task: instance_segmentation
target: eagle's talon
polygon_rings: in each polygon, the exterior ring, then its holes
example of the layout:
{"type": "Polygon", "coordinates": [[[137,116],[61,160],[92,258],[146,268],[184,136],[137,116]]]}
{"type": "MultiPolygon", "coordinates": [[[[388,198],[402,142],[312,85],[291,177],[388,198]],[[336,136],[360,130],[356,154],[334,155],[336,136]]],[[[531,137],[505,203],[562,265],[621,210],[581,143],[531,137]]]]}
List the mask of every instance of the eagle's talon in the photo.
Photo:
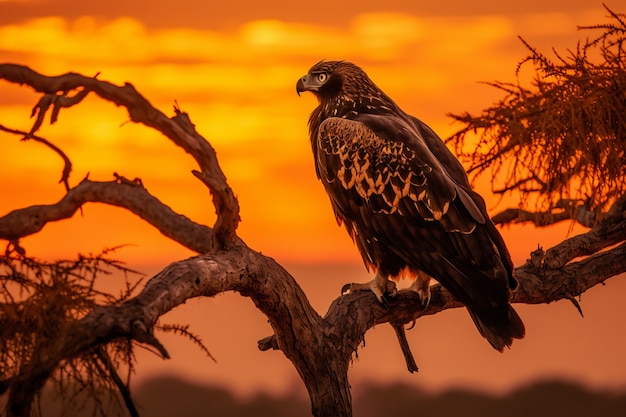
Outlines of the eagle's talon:
{"type": "Polygon", "coordinates": [[[373,280],[365,283],[352,283],[346,284],[342,287],[341,294],[344,295],[349,292],[362,291],[371,291],[376,297],[379,302],[388,308],[389,302],[386,297],[395,297],[397,293],[396,283],[377,273],[373,280]]]}
{"type": "Polygon", "coordinates": [[[384,308],[389,308],[389,302],[387,301],[387,297],[386,297],[383,295],[379,301],[380,301],[384,308]]]}
{"type": "Polygon", "coordinates": [[[384,293],[386,294],[390,297],[394,297],[397,295],[398,291],[396,287],[396,283],[394,282],[389,281],[387,287],[387,291],[384,293]]]}
{"type": "Polygon", "coordinates": [[[412,284],[407,289],[418,294],[422,307],[425,308],[429,305],[430,299],[431,298],[430,285],[431,277],[422,271],[418,269],[416,277],[412,284]]]}

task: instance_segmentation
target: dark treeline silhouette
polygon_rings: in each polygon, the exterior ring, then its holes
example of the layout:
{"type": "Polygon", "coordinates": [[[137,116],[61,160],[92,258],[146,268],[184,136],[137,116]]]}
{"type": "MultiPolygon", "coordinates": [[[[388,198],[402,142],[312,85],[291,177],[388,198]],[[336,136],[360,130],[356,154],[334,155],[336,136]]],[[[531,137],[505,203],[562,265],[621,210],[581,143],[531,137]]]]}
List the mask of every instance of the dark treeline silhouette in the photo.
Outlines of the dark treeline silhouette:
{"type": "Polygon", "coordinates": [[[360,417],[388,416],[401,417],[415,416],[440,417],[530,417],[560,417],[626,416],[626,391],[616,392],[594,391],[574,383],[562,381],[543,381],[519,388],[504,396],[497,396],[474,391],[462,390],[451,390],[435,395],[422,392],[415,388],[406,385],[374,386],[363,389],[355,402],[354,415],[360,417]]]}
{"type": "MultiPolygon", "coordinates": [[[[541,381],[517,389],[503,396],[468,390],[450,390],[435,395],[404,384],[396,384],[383,386],[370,384],[355,388],[355,399],[354,416],[359,417],[378,417],[382,416],[405,417],[413,416],[436,417],[545,417],[567,416],[572,417],[626,417],[626,390],[615,392],[593,390],[575,383],[562,381],[541,381]]],[[[303,395],[293,394],[278,396],[259,394],[243,399],[223,388],[195,384],[174,378],[158,378],[146,382],[133,392],[139,412],[142,417],[304,417],[310,415],[310,403],[303,395]]],[[[55,400],[58,396],[48,390],[39,405],[43,417],[56,417],[62,415],[60,402],[55,400]]],[[[73,408],[68,415],[80,417],[93,415],[93,402],[88,398],[81,409],[73,408]]],[[[74,405],[81,404],[81,399],[75,397],[74,405]]]]}

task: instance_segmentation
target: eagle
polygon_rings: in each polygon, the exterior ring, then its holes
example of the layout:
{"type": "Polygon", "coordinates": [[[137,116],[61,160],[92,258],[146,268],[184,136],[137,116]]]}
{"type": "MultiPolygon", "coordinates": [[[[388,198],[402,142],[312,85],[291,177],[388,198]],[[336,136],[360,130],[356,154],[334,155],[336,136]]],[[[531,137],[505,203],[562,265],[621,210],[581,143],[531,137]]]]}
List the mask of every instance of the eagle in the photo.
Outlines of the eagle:
{"type": "Polygon", "coordinates": [[[320,103],[309,116],[309,131],[316,172],[328,195],[338,223],[343,224],[359,250],[367,269],[376,273],[371,282],[348,284],[341,292],[371,290],[382,304],[387,304],[397,291],[395,281],[403,277],[415,279],[408,289],[418,292],[422,303],[427,304],[430,297],[429,285],[432,277],[465,305],[480,333],[498,352],[510,346],[514,338],[523,339],[525,330],[522,320],[510,304],[510,296],[517,286],[510,255],[502,237],[488,216],[483,198],[473,190],[463,167],[434,131],[419,119],[406,113],[368,77],[358,65],[344,61],[320,61],[296,82],[297,93],[312,92],[320,103]]]}

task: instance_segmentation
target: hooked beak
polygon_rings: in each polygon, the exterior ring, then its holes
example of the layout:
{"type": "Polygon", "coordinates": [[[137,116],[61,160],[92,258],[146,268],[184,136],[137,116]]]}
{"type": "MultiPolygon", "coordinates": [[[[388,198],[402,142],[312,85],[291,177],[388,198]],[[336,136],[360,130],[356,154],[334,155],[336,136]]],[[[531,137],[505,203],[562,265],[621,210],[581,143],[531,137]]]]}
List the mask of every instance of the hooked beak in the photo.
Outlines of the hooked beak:
{"type": "Polygon", "coordinates": [[[310,74],[306,74],[297,81],[296,87],[296,91],[299,97],[302,92],[310,91],[315,93],[319,90],[320,84],[317,83],[315,77],[311,77],[310,74]]]}

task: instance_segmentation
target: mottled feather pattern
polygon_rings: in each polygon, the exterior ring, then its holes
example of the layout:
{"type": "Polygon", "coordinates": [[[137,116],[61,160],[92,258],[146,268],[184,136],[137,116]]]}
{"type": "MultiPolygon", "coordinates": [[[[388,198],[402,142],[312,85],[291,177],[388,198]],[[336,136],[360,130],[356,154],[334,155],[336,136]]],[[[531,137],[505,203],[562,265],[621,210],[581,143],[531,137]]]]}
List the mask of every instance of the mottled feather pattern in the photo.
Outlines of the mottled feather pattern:
{"type": "MultiPolygon", "coordinates": [[[[416,157],[414,152],[401,143],[384,141],[365,127],[361,136],[355,135],[345,120],[329,118],[320,129],[319,147],[325,156],[317,163],[325,167],[324,159],[332,156],[338,159],[336,172],[326,172],[325,178],[331,181],[338,181],[347,190],[354,189],[374,211],[389,214],[401,210],[400,201],[404,198],[409,198],[414,202],[422,202],[427,193],[425,172],[431,171],[429,166],[423,165],[417,168],[409,166],[416,157]]],[[[426,216],[430,221],[441,217],[441,213],[426,212],[426,216]]]]}
{"type": "Polygon", "coordinates": [[[362,200],[373,212],[390,214],[397,213],[408,218],[418,217],[426,221],[438,221],[446,230],[471,233],[477,223],[470,217],[464,217],[459,214],[459,208],[451,204],[457,196],[456,185],[438,171],[433,170],[433,161],[426,161],[410,146],[402,141],[386,139],[362,122],[364,117],[360,116],[355,120],[340,118],[328,118],[318,127],[318,137],[314,152],[317,156],[317,166],[318,174],[323,182],[330,183],[337,181],[346,189],[362,200]]]}

